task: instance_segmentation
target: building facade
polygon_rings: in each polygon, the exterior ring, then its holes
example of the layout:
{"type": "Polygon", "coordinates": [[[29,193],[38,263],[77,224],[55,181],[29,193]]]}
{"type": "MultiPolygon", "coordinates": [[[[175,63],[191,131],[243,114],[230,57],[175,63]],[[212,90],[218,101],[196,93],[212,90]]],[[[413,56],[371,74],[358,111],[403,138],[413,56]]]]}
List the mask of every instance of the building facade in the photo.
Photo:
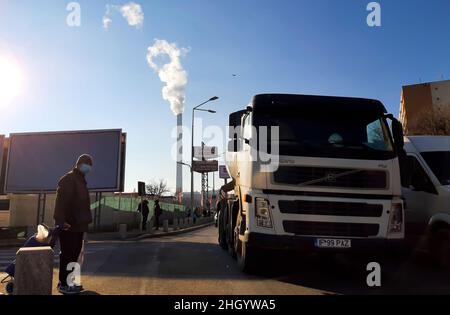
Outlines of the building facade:
{"type": "Polygon", "coordinates": [[[450,108],[450,80],[440,81],[404,86],[402,87],[400,105],[400,111],[399,118],[403,125],[407,135],[415,135],[420,134],[421,126],[426,116],[431,114],[435,111],[450,108]]]}

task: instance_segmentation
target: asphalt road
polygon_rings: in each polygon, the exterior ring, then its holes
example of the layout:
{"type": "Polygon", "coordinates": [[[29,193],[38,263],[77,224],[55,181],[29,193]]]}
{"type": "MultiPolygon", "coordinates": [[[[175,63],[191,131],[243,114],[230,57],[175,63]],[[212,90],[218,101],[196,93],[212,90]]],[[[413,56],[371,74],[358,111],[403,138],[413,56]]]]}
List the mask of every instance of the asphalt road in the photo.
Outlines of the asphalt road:
{"type": "MultiPolygon", "coordinates": [[[[287,253],[275,255],[271,253],[267,262],[261,261],[262,267],[258,275],[247,275],[240,272],[234,259],[217,245],[217,230],[213,226],[181,235],[130,242],[117,242],[113,241],[91,242],[87,245],[85,261],[82,271],[82,283],[87,290],[84,294],[143,294],[231,295],[325,294],[437,294],[450,294],[450,274],[437,268],[425,258],[415,258],[407,257],[397,258],[383,257],[379,259],[382,268],[381,288],[369,288],[366,283],[366,277],[369,272],[365,270],[368,262],[376,259],[359,257],[335,257],[299,256],[287,253]]],[[[14,249],[0,250],[0,264],[8,260],[7,256],[14,253],[14,249]]],[[[57,256],[55,256],[55,266],[54,287],[57,280],[57,256]]]]}

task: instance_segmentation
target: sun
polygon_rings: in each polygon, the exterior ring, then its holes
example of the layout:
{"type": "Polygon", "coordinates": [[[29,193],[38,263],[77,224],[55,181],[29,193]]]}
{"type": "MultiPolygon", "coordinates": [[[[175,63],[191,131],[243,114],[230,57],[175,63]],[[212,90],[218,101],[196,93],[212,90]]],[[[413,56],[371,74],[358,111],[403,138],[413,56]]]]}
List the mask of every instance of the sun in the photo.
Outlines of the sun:
{"type": "Polygon", "coordinates": [[[13,59],[0,56],[0,108],[10,105],[15,98],[21,94],[23,86],[23,78],[21,70],[19,64],[13,59]]]}

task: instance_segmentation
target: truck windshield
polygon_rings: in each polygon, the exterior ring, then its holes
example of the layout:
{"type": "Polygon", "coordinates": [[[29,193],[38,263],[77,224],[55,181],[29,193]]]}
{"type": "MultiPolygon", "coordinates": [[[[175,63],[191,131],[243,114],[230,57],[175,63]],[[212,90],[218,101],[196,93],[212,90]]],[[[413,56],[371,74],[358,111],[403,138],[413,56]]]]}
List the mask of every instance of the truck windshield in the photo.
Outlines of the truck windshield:
{"type": "Polygon", "coordinates": [[[433,172],[442,185],[450,185],[450,151],[443,151],[441,152],[421,152],[422,157],[423,157],[427,164],[433,172]]]}
{"type": "Polygon", "coordinates": [[[382,115],[359,110],[353,113],[331,112],[320,112],[316,110],[312,111],[292,112],[286,113],[264,112],[254,113],[253,120],[255,127],[266,126],[279,126],[279,149],[280,155],[324,157],[333,158],[385,160],[394,158],[395,154],[389,133],[389,128],[386,121],[382,115]]]}

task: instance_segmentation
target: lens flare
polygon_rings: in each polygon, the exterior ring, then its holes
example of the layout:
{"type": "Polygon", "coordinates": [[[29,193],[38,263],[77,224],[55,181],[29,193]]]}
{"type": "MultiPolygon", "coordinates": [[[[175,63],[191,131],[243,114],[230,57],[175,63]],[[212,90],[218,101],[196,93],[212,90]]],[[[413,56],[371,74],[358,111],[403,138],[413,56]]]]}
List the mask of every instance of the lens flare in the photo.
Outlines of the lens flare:
{"type": "Polygon", "coordinates": [[[16,61],[12,59],[0,56],[0,109],[11,104],[15,98],[21,94],[23,85],[23,76],[20,67],[16,61]]]}

